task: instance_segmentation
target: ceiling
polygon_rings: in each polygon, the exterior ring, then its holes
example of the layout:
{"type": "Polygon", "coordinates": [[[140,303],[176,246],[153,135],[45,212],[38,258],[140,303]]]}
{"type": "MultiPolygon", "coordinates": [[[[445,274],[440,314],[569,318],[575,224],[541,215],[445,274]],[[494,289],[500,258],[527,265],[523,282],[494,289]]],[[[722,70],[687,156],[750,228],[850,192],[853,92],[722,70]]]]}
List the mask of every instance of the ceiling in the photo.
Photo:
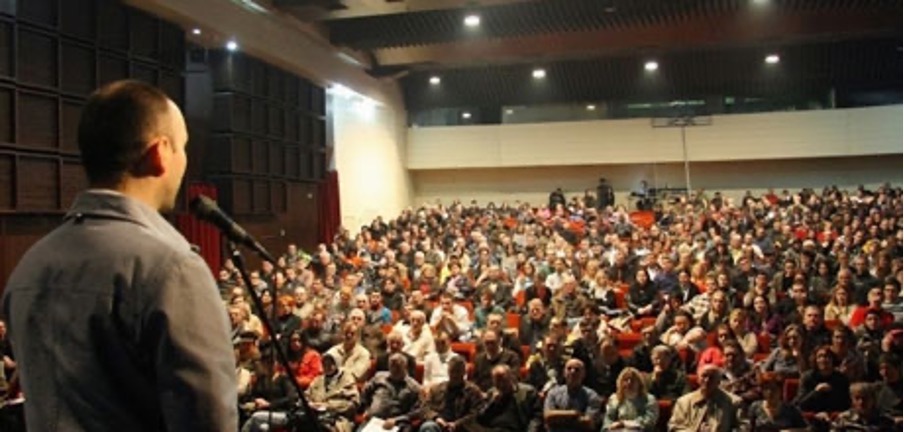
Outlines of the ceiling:
{"type": "Polygon", "coordinates": [[[483,0],[272,0],[275,6],[301,20],[321,26],[332,44],[368,59],[372,76],[400,80],[409,110],[436,107],[477,106],[652,97],[667,98],[729,93],[754,95],[795,91],[804,92],[832,88],[901,91],[901,64],[902,2],[898,0],[483,0]],[[654,73],[644,73],[644,62],[655,59],[661,67],[654,73]],[[465,16],[478,14],[481,23],[473,28],[464,25],[465,16]],[[763,58],[773,52],[782,58],[778,65],[765,65],[763,58]],[[548,73],[543,81],[530,78],[532,69],[543,68],[548,73]],[[431,86],[429,78],[436,76],[442,82],[431,86]]]}

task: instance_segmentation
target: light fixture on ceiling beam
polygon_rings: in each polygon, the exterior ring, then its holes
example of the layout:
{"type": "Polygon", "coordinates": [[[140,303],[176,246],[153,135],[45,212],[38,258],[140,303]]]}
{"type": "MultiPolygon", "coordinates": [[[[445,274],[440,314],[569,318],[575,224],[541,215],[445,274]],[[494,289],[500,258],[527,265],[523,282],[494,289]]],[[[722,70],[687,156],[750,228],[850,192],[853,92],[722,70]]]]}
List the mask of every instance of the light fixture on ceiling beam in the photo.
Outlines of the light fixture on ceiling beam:
{"type": "Polygon", "coordinates": [[[532,73],[532,77],[535,79],[542,79],[546,77],[546,73],[545,69],[539,68],[535,68],[532,73]]]}
{"type": "Polygon", "coordinates": [[[441,78],[438,76],[431,76],[429,79],[429,83],[432,85],[439,85],[441,82],[441,78]]]}
{"type": "Polygon", "coordinates": [[[588,111],[594,111],[596,110],[596,106],[593,104],[589,104],[585,106],[588,111]]]}
{"type": "Polygon", "coordinates": [[[654,61],[650,60],[652,61],[647,61],[644,66],[644,70],[651,72],[658,70],[659,65],[658,62],[654,61]]]}
{"type": "Polygon", "coordinates": [[[478,27],[481,23],[481,19],[479,15],[475,14],[470,14],[465,17],[463,21],[465,26],[472,28],[478,27]]]}
{"type": "Polygon", "coordinates": [[[231,40],[226,43],[226,49],[230,51],[237,51],[239,47],[238,43],[234,40],[231,40]]]}
{"type": "Polygon", "coordinates": [[[777,54],[769,54],[764,59],[765,63],[770,64],[776,64],[780,62],[780,56],[777,54]]]}
{"type": "Polygon", "coordinates": [[[202,34],[202,30],[199,28],[193,28],[192,30],[192,34],[197,36],[202,34]]]}
{"type": "Polygon", "coordinates": [[[472,115],[470,114],[472,113],[465,111],[467,112],[463,112],[461,115],[463,119],[470,119],[472,115]]]}

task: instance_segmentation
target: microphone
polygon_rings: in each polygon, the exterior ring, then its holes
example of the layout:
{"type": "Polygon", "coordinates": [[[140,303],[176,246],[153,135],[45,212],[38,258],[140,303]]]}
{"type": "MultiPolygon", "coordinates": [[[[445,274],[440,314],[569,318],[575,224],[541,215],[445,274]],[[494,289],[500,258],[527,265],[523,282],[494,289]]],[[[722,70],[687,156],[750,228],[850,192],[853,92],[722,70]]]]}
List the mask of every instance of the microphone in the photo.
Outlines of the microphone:
{"type": "Polygon", "coordinates": [[[205,221],[215,226],[231,241],[243,245],[256,252],[265,260],[275,264],[276,262],[266,249],[223,211],[219,207],[215,201],[204,195],[199,195],[189,203],[189,209],[197,218],[205,221]]]}

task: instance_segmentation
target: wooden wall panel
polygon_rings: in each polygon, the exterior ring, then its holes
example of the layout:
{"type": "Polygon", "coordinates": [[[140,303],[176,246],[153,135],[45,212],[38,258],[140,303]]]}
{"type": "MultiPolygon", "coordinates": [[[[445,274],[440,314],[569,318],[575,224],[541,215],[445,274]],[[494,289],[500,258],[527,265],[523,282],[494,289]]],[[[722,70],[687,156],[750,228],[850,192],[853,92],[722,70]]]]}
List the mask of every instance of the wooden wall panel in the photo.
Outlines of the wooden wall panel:
{"type": "Polygon", "coordinates": [[[13,41],[13,22],[0,19],[0,78],[10,78],[14,76],[13,41]]]}
{"type": "Polygon", "coordinates": [[[58,106],[56,97],[45,94],[21,91],[18,95],[17,102],[18,119],[17,126],[18,136],[16,142],[21,145],[46,150],[52,150],[57,148],[57,139],[59,135],[58,120],[58,106]]]}
{"type": "Polygon", "coordinates": [[[16,208],[28,211],[60,211],[60,203],[59,160],[54,158],[43,158],[28,156],[20,156],[17,161],[16,177],[17,191],[16,208]]]}
{"type": "Polygon", "coordinates": [[[68,100],[64,99],[62,102],[60,132],[60,148],[63,153],[70,154],[75,154],[79,153],[78,142],[77,138],[79,121],[83,106],[83,102],[76,100],[68,100]]]}
{"type": "Polygon", "coordinates": [[[57,37],[36,29],[20,26],[17,36],[18,40],[17,77],[21,83],[39,86],[47,88],[53,88],[57,86],[57,73],[58,69],[57,58],[57,37]]]}
{"type": "Polygon", "coordinates": [[[94,90],[95,84],[95,69],[96,65],[94,47],[66,40],[63,40],[61,44],[62,56],[62,63],[65,68],[65,73],[61,74],[61,91],[78,96],[86,97],[94,90]]]}
{"type": "Polygon", "coordinates": [[[60,169],[61,191],[61,207],[64,212],[71,206],[78,193],[84,190],[88,187],[88,182],[81,164],[79,160],[64,160],[61,165],[60,169]]]}
{"type": "Polygon", "coordinates": [[[15,155],[11,153],[0,153],[0,211],[4,212],[13,210],[15,207],[15,190],[16,186],[15,167],[15,155]]]}
{"type": "Polygon", "coordinates": [[[0,143],[11,143],[15,142],[14,132],[15,118],[15,92],[13,88],[9,87],[0,87],[0,143]]]}

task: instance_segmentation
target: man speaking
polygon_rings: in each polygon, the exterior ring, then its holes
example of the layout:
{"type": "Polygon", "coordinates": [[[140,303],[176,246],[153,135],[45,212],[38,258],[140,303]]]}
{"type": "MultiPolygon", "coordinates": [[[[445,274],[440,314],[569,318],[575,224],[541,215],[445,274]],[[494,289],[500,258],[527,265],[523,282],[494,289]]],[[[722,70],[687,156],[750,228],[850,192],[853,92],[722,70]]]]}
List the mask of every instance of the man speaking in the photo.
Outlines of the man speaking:
{"type": "Polygon", "coordinates": [[[26,399],[26,420],[29,431],[235,431],[237,426],[237,400],[233,357],[226,316],[214,281],[203,260],[192,251],[188,242],[157,212],[173,210],[187,163],[185,148],[188,139],[185,121],[178,107],[157,88],[135,81],[118,81],[100,88],[86,102],[79,125],[78,142],[90,189],[78,195],[62,224],[27,252],[11,275],[2,300],[2,314],[6,317],[26,399]]]}

